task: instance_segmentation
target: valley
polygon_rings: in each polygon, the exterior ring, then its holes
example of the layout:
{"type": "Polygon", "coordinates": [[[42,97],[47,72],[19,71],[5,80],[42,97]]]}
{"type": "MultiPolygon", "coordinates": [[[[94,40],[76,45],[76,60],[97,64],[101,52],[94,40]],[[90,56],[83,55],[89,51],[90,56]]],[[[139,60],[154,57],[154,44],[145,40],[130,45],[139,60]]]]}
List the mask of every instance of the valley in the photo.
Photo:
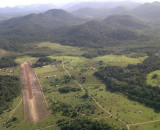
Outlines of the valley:
{"type": "MultiPolygon", "coordinates": [[[[43,89],[45,97],[49,107],[50,114],[48,118],[34,125],[30,124],[27,120],[21,120],[23,117],[23,108],[27,108],[21,103],[18,107],[13,114],[12,117],[16,117],[17,119],[14,123],[9,126],[8,129],[20,129],[25,127],[27,129],[37,129],[41,128],[50,129],[58,129],[56,122],[61,119],[66,118],[76,118],[80,113],[82,117],[86,116],[91,119],[100,121],[102,120],[106,122],[110,125],[120,129],[140,130],[153,129],[153,128],[158,130],[160,115],[152,109],[145,106],[129,99],[125,95],[118,93],[113,93],[106,90],[105,84],[96,78],[93,74],[97,71],[100,66],[109,66],[116,65],[124,67],[130,64],[137,64],[143,62],[147,57],[134,58],[130,58],[124,55],[120,56],[116,55],[111,55],[101,56],[91,59],[86,58],[77,56],[67,56],[68,52],[74,54],[75,48],[70,48],[66,46],[61,46],[57,45],[56,50],[59,50],[59,54],[48,56],[55,61],[50,65],[33,68],[37,74],[43,89]],[[76,89],[73,91],[61,92],[59,91],[67,88],[65,87],[70,87],[76,89]],[[62,104],[66,106],[66,108],[61,107],[62,104]],[[79,108],[81,110],[74,111],[79,108]],[[103,63],[99,62],[103,60],[103,63]],[[86,95],[86,97],[83,96],[86,95]]],[[[24,61],[29,62],[35,63],[39,58],[29,57],[24,56],[17,59],[16,58],[16,62],[20,64],[24,63],[24,61]]],[[[1,115],[1,117],[5,116],[10,114],[8,112],[1,115]]],[[[42,47],[43,43],[40,43],[38,47],[42,47]]],[[[48,44],[49,47],[52,46],[52,43],[46,43],[48,44]]],[[[15,105],[18,105],[18,103],[15,102],[15,105]]],[[[21,101],[20,98],[16,100],[21,101]]],[[[42,110],[42,107],[38,107],[42,110]]]]}
{"type": "MultiPolygon", "coordinates": [[[[60,8],[50,4],[42,5],[27,6],[14,8],[0,8],[0,10],[13,10],[12,18],[4,20],[0,22],[0,130],[73,130],[160,130],[160,39],[159,14],[160,2],[146,3],[142,4],[134,2],[83,2],[71,6],[67,5],[60,8]],[[29,11],[21,11],[25,9],[29,11]]],[[[0,12],[0,17],[4,17],[3,12],[0,12]]],[[[9,11],[6,16],[10,14],[9,11]]]]}

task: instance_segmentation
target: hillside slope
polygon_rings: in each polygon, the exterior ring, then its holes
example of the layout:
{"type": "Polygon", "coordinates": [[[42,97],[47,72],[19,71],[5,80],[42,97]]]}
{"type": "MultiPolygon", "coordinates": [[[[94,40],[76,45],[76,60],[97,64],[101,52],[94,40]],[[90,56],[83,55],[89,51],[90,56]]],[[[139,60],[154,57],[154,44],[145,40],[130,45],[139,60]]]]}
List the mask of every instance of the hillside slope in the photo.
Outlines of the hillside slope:
{"type": "Polygon", "coordinates": [[[133,15],[136,16],[148,19],[160,19],[160,2],[154,2],[152,3],[146,3],[139,6],[132,10],[133,15]]]}
{"type": "Polygon", "coordinates": [[[107,46],[120,44],[123,42],[128,41],[145,40],[149,38],[148,36],[142,33],[139,33],[138,30],[142,30],[145,28],[149,28],[139,20],[130,16],[122,15],[113,15],[115,16],[111,16],[101,21],[90,21],[86,23],[68,28],[59,31],[57,38],[58,37],[57,41],[64,44],[78,46],[85,46],[98,47],[102,47],[107,46]]]}

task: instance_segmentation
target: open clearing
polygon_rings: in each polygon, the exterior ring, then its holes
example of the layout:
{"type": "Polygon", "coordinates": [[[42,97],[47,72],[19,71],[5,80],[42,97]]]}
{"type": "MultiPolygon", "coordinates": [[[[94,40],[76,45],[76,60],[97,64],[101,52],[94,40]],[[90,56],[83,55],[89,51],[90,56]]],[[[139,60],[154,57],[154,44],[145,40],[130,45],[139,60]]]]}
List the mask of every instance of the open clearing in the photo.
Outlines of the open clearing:
{"type": "Polygon", "coordinates": [[[36,47],[41,48],[47,48],[52,49],[55,53],[56,51],[56,55],[68,55],[75,56],[73,55],[78,56],[79,56],[83,54],[85,52],[80,49],[82,48],[76,47],[66,46],[56,43],[47,42],[43,42],[37,45],[39,46],[36,47]]]}
{"type": "Polygon", "coordinates": [[[0,49],[0,57],[8,54],[10,52],[8,52],[4,50],[0,49]]]}
{"type": "Polygon", "coordinates": [[[160,70],[158,70],[153,72],[149,74],[148,73],[147,79],[147,83],[152,86],[159,86],[160,88],[160,70]],[[155,75],[157,75],[157,77],[153,78],[151,78],[155,75]]]}
{"type": "Polygon", "coordinates": [[[106,63],[106,65],[112,65],[125,66],[129,64],[137,64],[143,62],[143,60],[147,58],[147,56],[136,58],[131,58],[124,55],[105,55],[107,56],[102,56],[94,58],[93,61],[98,62],[98,61],[102,61],[106,63]]]}
{"type": "Polygon", "coordinates": [[[45,119],[48,117],[49,113],[46,102],[45,101],[41,88],[36,75],[34,71],[30,68],[30,64],[26,62],[21,65],[22,77],[22,81],[25,87],[22,92],[23,94],[24,112],[24,117],[27,121],[36,123],[45,119]]]}
{"type": "MultiPolygon", "coordinates": [[[[50,110],[51,114],[47,111],[48,116],[42,115],[43,119],[39,116],[36,104],[37,102],[42,103],[39,108],[46,105],[44,98],[42,94],[37,94],[42,91],[39,87],[37,93],[31,82],[37,84],[37,79],[33,70],[28,65],[29,77],[36,80],[36,81],[29,80],[31,81],[26,80],[24,75],[22,78],[24,82],[22,83],[30,82],[28,85],[31,84],[31,87],[25,87],[23,91],[27,92],[25,96],[30,102],[30,108],[29,110],[29,105],[23,106],[25,105],[21,103],[14,113],[11,118],[16,117],[17,121],[13,122],[8,129],[15,130],[22,130],[20,129],[33,130],[31,129],[37,130],[42,129],[51,130],[53,129],[58,130],[56,123],[59,119],[66,118],[61,112],[52,112],[51,105],[52,107],[52,102],[62,102],[74,107],[81,104],[89,104],[95,108],[95,112],[91,114],[86,114],[87,117],[97,120],[103,120],[112,125],[117,127],[118,129],[122,129],[126,130],[129,129],[125,126],[129,126],[130,130],[159,130],[159,121],[155,121],[160,119],[160,115],[152,109],[134,101],[127,99],[127,97],[117,93],[113,93],[106,91],[105,86],[102,82],[96,79],[92,74],[97,71],[99,66],[99,61],[103,61],[103,64],[100,66],[113,65],[126,66],[129,64],[135,64],[140,63],[147,57],[145,56],[136,58],[132,58],[122,55],[110,55],[102,56],[91,59],[86,58],[77,56],[66,56],[67,52],[70,55],[67,49],[64,52],[65,56],[59,56],[57,55],[49,56],[50,58],[55,59],[59,61],[64,61],[64,66],[67,71],[65,71],[62,64],[52,65],[36,68],[34,69],[36,72],[41,83],[43,87],[44,93],[48,103],[50,110]],[[90,100],[86,101],[81,98],[85,93],[84,91],[64,93],[65,94],[59,93],[58,89],[68,86],[77,88],[81,88],[81,86],[95,99],[98,104],[96,104],[94,100],[90,100]],[[57,79],[63,80],[64,76],[68,75],[67,70],[72,77],[73,75],[75,79],[70,82],[65,84],[61,83],[54,86],[51,85],[55,79],[54,77],[50,78],[45,77],[50,76],[57,75],[57,79]],[[86,81],[82,83],[82,77],[86,77],[86,81]],[[43,99],[37,99],[37,95],[41,95],[43,99]],[[28,111],[26,113],[32,113],[25,116],[25,112],[25,111],[28,111]],[[103,108],[105,109],[100,109],[99,105],[103,108]],[[104,110],[108,111],[110,113],[106,113],[104,110]],[[28,110],[23,109],[28,107],[28,110]],[[114,118],[118,116],[118,119],[114,118]],[[35,123],[29,123],[33,121],[35,123]],[[35,99],[37,100],[35,104],[35,99]],[[31,110],[32,108],[32,112],[29,112],[31,110]],[[124,121],[127,125],[123,123],[124,121]],[[43,100],[43,103],[41,101],[43,100]]],[[[27,56],[23,56],[15,60],[17,63],[22,64],[23,71],[25,69],[24,64],[25,61],[30,61],[35,62],[38,58],[27,56]]],[[[0,123],[2,124],[9,118],[13,111],[4,113],[0,117],[0,123]]],[[[22,98],[19,98],[13,102],[13,106],[10,110],[14,110],[19,103],[22,98]]],[[[0,72],[3,74],[7,73],[12,67],[0,72]]],[[[18,69],[17,67],[12,75],[17,74],[18,69]]],[[[21,74],[27,73],[25,71],[21,74]]],[[[88,112],[87,108],[85,111],[88,112]]],[[[3,130],[2,127],[0,127],[3,130]]]]}
{"type": "Polygon", "coordinates": [[[24,56],[20,57],[15,60],[18,64],[22,64],[24,62],[32,62],[37,60],[38,58],[27,56],[24,56]]]}
{"type": "MultiPolygon", "coordinates": [[[[103,108],[111,113],[120,119],[125,122],[130,126],[130,130],[150,130],[155,127],[156,129],[158,122],[152,122],[160,119],[160,117],[159,113],[155,112],[154,110],[134,101],[127,99],[127,97],[117,93],[112,93],[108,91],[106,91],[105,86],[102,82],[96,79],[93,75],[93,73],[97,70],[90,67],[92,66],[99,61],[103,59],[104,63],[104,65],[107,65],[107,62],[109,58],[113,60],[115,62],[111,62],[110,65],[119,65],[120,60],[116,62],[113,57],[117,57],[111,55],[110,57],[108,56],[100,57],[92,59],[88,59],[80,57],[64,56],[50,56],[51,58],[59,60],[63,60],[64,62],[65,69],[68,71],[71,76],[74,76],[76,81],[82,85],[85,90],[88,90],[89,94],[96,99],[96,100],[103,108]],[[81,77],[86,77],[86,81],[83,83],[81,83],[81,77]],[[132,126],[132,124],[137,124],[137,126],[132,126]],[[147,123],[142,124],[144,122],[149,122],[147,123]],[[140,126],[138,123],[142,123],[140,126]]],[[[82,102],[78,97],[81,97],[78,95],[83,95],[83,91],[78,93],[72,92],[65,94],[61,94],[58,92],[58,88],[60,88],[64,86],[80,86],[73,81],[69,83],[65,84],[58,84],[57,87],[51,86],[50,83],[55,79],[53,78],[47,79],[44,77],[51,75],[56,75],[61,79],[64,75],[68,75],[68,73],[64,70],[62,65],[60,64],[56,66],[49,66],[45,68],[41,67],[42,68],[37,68],[35,69],[45,90],[45,94],[49,102],[53,100],[56,101],[60,101],[64,102],[73,106],[82,102]]],[[[127,129],[127,127],[120,121],[112,117],[110,118],[110,114],[105,113],[103,110],[98,107],[96,107],[96,113],[87,116],[97,120],[104,120],[109,123],[114,125],[120,129],[127,129]]],[[[126,66],[127,64],[132,63],[136,60],[138,64],[139,63],[141,62],[146,58],[144,57],[140,58],[129,58],[129,61],[126,61],[124,65],[126,66]]],[[[60,119],[63,117],[60,113],[56,113],[54,114],[55,118],[60,119]]],[[[93,100],[88,102],[89,104],[89,102],[94,105],[95,101],[93,100]]],[[[117,56],[118,60],[119,56],[117,56]]],[[[128,58],[123,58],[126,59],[128,58]]],[[[51,105],[50,103],[49,106],[51,105]]]]}

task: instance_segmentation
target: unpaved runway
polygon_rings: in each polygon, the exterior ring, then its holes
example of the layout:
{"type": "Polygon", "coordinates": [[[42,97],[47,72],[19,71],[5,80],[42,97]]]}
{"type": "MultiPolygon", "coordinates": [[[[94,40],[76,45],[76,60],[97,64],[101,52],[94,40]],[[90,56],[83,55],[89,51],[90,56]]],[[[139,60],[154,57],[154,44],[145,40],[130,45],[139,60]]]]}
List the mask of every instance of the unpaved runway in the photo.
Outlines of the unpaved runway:
{"type": "Polygon", "coordinates": [[[31,69],[30,64],[26,62],[22,64],[21,65],[21,78],[24,85],[25,86],[22,92],[23,94],[24,113],[24,119],[30,122],[36,123],[45,119],[48,117],[49,113],[46,102],[45,101],[43,94],[41,90],[41,88],[36,75],[33,69],[31,69]]]}

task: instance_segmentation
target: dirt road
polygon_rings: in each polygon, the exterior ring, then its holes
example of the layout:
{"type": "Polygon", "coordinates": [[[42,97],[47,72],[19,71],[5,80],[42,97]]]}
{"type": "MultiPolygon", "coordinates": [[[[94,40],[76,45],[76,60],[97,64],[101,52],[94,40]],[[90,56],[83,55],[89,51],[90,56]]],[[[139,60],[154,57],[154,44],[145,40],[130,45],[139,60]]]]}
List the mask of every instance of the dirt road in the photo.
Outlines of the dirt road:
{"type": "Polygon", "coordinates": [[[45,101],[45,99],[36,75],[33,69],[31,69],[30,64],[26,62],[22,64],[21,65],[21,78],[24,85],[25,86],[22,92],[23,94],[24,113],[24,119],[30,122],[36,123],[45,119],[48,117],[49,113],[47,105],[45,101]]]}

